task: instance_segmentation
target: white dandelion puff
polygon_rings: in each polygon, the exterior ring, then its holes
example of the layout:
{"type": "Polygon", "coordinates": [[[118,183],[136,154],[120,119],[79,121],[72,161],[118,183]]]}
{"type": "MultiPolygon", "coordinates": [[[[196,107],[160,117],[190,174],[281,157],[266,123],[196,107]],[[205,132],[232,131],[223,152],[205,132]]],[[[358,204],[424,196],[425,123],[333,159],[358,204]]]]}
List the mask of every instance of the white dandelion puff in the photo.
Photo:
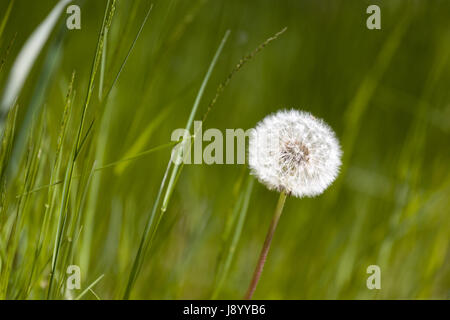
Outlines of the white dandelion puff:
{"type": "Polygon", "coordinates": [[[338,141],[332,129],[323,121],[306,112],[295,110],[284,110],[268,116],[257,124],[256,128],[251,130],[249,144],[249,164],[253,175],[270,189],[280,191],[280,196],[268,231],[250,284],[244,299],[252,299],[263,270],[264,266],[277,225],[282,213],[287,196],[292,195],[297,197],[314,196],[322,193],[337,177],[341,163],[342,152],[338,141]]]}
{"type": "Polygon", "coordinates": [[[341,163],[341,148],[333,130],[322,120],[314,117],[310,113],[296,110],[282,110],[263,119],[250,134],[249,147],[249,164],[253,175],[270,189],[298,197],[311,197],[321,194],[337,177],[341,163]]]}

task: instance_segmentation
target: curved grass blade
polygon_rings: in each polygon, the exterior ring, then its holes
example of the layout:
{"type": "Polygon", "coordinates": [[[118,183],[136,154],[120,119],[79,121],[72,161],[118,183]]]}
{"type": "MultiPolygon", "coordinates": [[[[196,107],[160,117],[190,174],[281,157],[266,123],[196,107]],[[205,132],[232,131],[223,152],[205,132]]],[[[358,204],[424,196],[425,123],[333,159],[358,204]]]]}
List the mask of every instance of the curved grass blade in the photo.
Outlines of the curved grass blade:
{"type": "Polygon", "coordinates": [[[34,64],[34,63],[38,56],[51,33],[63,9],[71,0],[61,0],[54,8],[46,18],[35,30],[25,43],[14,63],[9,76],[0,105],[0,130],[2,133],[4,120],[6,115],[15,102],[34,64]]]}
{"type": "Polygon", "coordinates": [[[25,117],[21,124],[21,126],[17,136],[12,155],[12,160],[8,168],[8,177],[14,177],[17,173],[19,166],[20,160],[23,154],[26,144],[27,133],[32,122],[33,116],[37,115],[40,113],[48,87],[51,82],[50,79],[57,67],[63,52],[62,46],[64,37],[67,28],[63,25],[60,30],[56,38],[52,42],[45,59],[43,67],[41,71],[29,106],[26,111],[25,117]]]}

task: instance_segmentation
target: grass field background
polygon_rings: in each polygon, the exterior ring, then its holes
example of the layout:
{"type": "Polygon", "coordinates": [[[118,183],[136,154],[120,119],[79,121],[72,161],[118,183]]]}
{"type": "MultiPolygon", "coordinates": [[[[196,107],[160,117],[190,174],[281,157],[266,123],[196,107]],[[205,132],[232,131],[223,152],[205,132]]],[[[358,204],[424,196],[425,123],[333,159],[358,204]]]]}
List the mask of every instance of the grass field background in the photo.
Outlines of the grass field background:
{"type": "MultiPolygon", "coordinates": [[[[194,119],[201,120],[216,92],[241,59],[286,26],[287,30],[252,57],[233,76],[216,101],[203,125],[204,129],[251,128],[267,114],[283,108],[304,109],[325,120],[335,130],[344,150],[342,171],[336,182],[321,196],[311,199],[288,198],[255,299],[450,299],[450,142],[450,1],[268,1],[231,0],[103,1],[74,1],[81,7],[81,30],[66,30],[67,13],[63,12],[38,57],[13,107],[2,120],[0,238],[0,299],[43,299],[47,298],[122,299],[145,226],[156,199],[170,156],[170,135],[175,128],[184,128],[213,56],[227,30],[231,31],[207,84],[194,119]],[[81,267],[82,289],[72,291],[64,289],[69,264],[81,267]],[[366,8],[371,4],[380,5],[382,30],[366,29],[366,8]],[[369,290],[366,286],[368,265],[380,265],[382,290],[369,290]],[[116,5],[106,36],[101,37],[102,21],[107,28],[109,12],[116,5]],[[132,47],[151,2],[154,6],[141,33],[132,47]],[[161,145],[159,151],[144,153],[161,145]],[[78,134],[81,147],[76,148],[78,134]]],[[[155,210],[161,218],[129,297],[138,299],[241,299],[250,281],[278,196],[250,178],[247,165],[185,165],[181,170],[166,210],[155,210]]],[[[9,73],[24,43],[58,1],[0,1],[0,95],[7,89],[9,73]]]]}

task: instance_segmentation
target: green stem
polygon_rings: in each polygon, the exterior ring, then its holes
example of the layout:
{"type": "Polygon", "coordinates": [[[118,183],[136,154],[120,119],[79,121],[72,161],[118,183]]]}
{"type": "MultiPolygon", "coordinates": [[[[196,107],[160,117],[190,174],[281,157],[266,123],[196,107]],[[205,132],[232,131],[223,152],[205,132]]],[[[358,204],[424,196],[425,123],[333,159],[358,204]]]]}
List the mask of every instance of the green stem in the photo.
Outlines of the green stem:
{"type": "MultiPolygon", "coordinates": [[[[157,211],[160,201],[162,193],[166,184],[167,177],[172,167],[172,160],[170,159],[160,186],[155,202],[153,206],[152,211],[147,220],[145,227],[135,259],[132,267],[128,281],[123,298],[123,300],[128,300],[130,296],[133,287],[138,274],[141,268],[143,259],[147,248],[148,248],[148,239],[157,211]]],[[[153,233],[156,231],[154,229],[153,233]]]]}
{"type": "Polygon", "coordinates": [[[271,224],[267,233],[264,244],[259,257],[257,265],[255,269],[253,277],[244,299],[251,300],[260,278],[263,270],[274,234],[284,207],[285,202],[287,195],[283,190],[280,195],[272,220],[271,224]]]}

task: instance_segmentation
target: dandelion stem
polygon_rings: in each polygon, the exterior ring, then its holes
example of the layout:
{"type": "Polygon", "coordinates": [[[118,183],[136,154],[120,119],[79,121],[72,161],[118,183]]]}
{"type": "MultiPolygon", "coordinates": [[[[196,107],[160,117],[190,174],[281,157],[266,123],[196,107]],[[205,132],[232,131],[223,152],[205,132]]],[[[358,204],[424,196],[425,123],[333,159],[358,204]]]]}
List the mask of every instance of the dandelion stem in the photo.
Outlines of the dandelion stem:
{"type": "Polygon", "coordinates": [[[246,300],[251,300],[260,278],[263,270],[274,234],[284,207],[285,202],[287,195],[283,190],[280,195],[272,220],[271,224],[267,233],[264,244],[259,257],[257,265],[255,269],[251,283],[244,298],[246,300]]]}

